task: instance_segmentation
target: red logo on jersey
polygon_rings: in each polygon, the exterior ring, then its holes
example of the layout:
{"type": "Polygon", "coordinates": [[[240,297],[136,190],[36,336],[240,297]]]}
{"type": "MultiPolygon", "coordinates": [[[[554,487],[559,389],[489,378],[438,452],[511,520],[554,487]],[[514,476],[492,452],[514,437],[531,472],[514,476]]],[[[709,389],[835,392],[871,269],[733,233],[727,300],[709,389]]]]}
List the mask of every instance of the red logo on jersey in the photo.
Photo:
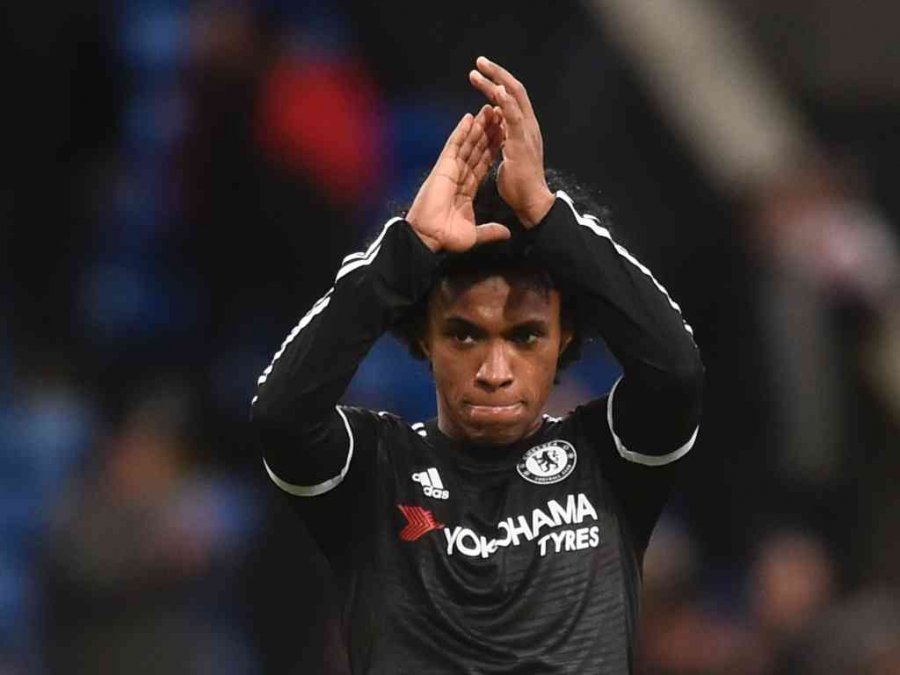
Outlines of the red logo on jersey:
{"type": "Polygon", "coordinates": [[[414,541],[430,531],[445,528],[444,524],[437,521],[431,511],[419,506],[414,506],[398,505],[398,508],[407,520],[407,524],[400,533],[400,538],[405,541],[414,541]]]}

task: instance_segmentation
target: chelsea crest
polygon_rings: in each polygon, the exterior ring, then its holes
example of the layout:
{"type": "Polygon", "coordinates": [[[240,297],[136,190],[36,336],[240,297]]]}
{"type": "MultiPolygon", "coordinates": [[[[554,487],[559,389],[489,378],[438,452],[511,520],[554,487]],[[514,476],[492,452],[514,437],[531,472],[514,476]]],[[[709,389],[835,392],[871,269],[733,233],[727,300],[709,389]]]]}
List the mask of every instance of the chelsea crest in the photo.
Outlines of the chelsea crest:
{"type": "Polygon", "coordinates": [[[555,440],[533,447],[526,451],[516,467],[519,474],[526,480],[535,484],[544,485],[560,482],[570,475],[576,465],[577,457],[575,449],[569,442],[561,440],[555,440]]]}

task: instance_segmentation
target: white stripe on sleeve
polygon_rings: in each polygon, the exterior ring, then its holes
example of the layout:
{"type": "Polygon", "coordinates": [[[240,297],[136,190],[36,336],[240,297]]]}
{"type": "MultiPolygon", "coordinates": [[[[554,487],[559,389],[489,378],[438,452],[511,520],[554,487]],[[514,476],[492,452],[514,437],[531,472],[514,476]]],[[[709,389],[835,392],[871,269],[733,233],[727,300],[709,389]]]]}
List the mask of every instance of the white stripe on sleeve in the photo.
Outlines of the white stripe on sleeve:
{"type": "Polygon", "coordinates": [[[376,249],[380,248],[382,241],[390,226],[402,219],[398,217],[394,217],[387,221],[378,237],[373,241],[365,251],[348,254],[342,261],[342,266],[353,260],[369,257],[376,249]]]}
{"type": "MultiPolygon", "coordinates": [[[[568,205],[579,224],[586,227],[598,235],[610,241],[617,253],[633,265],[651,280],[658,290],[664,295],[671,307],[681,314],[681,308],[671,297],[665,288],[658,282],[649,269],[632,256],[629,251],[615,241],[608,229],[602,227],[594,216],[581,214],[577,211],[571,198],[564,191],[560,190],[556,192],[556,196],[561,199],[568,205]]],[[[682,317],[682,323],[689,334],[693,335],[693,329],[682,317]]]]}
{"type": "Polygon", "coordinates": [[[342,469],[337,475],[318,484],[307,486],[292,484],[278,477],[272,470],[264,459],[264,466],[270,478],[279,488],[292,495],[306,497],[318,496],[331,490],[342,482],[349,470],[354,448],[354,437],[348,419],[340,407],[336,405],[336,410],[341,417],[348,435],[349,440],[346,460],[342,469]]]}
{"type": "MultiPolygon", "coordinates": [[[[288,346],[309,323],[329,305],[330,299],[336,287],[332,286],[312,307],[307,313],[291,331],[273,357],[270,363],[258,379],[258,387],[264,384],[273,369],[275,364],[282,355],[288,346]]],[[[344,260],[342,266],[335,277],[335,285],[342,278],[351,272],[374,261],[380,250],[382,240],[391,226],[403,219],[395,216],[387,221],[380,234],[365,251],[348,255],[344,260]]],[[[254,396],[251,404],[255,404],[258,397],[254,396]]]]}
{"type": "Polygon", "coordinates": [[[615,391],[622,378],[620,377],[613,386],[608,397],[607,410],[607,418],[608,426],[617,450],[621,457],[628,461],[648,466],[661,466],[674,462],[688,453],[695,443],[699,430],[699,425],[685,444],[670,453],[663,455],[650,455],[642,454],[628,450],[614,430],[613,417],[613,403],[615,391]]]}

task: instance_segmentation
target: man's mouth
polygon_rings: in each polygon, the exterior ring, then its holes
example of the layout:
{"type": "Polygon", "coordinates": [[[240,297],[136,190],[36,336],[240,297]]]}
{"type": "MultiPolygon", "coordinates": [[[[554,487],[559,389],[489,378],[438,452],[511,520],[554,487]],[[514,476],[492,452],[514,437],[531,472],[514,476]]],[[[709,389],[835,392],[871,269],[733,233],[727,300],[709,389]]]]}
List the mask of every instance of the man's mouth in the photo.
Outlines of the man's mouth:
{"type": "Polygon", "coordinates": [[[465,405],[470,417],[474,420],[486,422],[502,422],[514,420],[520,414],[524,407],[523,402],[517,402],[501,404],[493,403],[477,403],[467,402],[465,405]]]}

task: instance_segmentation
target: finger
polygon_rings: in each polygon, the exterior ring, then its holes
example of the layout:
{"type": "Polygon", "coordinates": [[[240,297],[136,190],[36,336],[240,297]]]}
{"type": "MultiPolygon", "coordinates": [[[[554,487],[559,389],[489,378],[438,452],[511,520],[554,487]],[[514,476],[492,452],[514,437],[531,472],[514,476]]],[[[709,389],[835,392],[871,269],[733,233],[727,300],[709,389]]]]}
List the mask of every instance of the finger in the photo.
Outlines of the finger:
{"type": "Polygon", "coordinates": [[[476,186],[482,182],[490,169],[502,152],[502,138],[498,129],[491,133],[487,134],[488,142],[486,146],[479,156],[477,160],[470,158],[469,165],[471,171],[475,174],[476,186]]]}
{"type": "Polygon", "coordinates": [[[461,182],[463,194],[474,196],[479,186],[486,176],[494,160],[496,155],[487,148],[481,154],[476,161],[472,156],[466,164],[464,174],[461,182]]]}
{"type": "Polygon", "coordinates": [[[467,170],[475,173],[475,188],[482,181],[491,165],[500,153],[500,149],[502,142],[502,129],[500,129],[499,118],[491,117],[480,138],[476,141],[475,146],[465,162],[467,170]]]}
{"type": "Polygon", "coordinates": [[[519,103],[506,89],[505,85],[493,83],[478,71],[472,70],[470,74],[470,79],[473,85],[487,97],[495,106],[506,120],[521,126],[526,119],[532,120],[536,123],[533,116],[527,117],[519,103]]]}
{"type": "MultiPolygon", "coordinates": [[[[481,128],[479,133],[474,133],[471,131],[465,138],[459,148],[457,154],[457,158],[463,162],[468,163],[470,157],[474,149],[479,136],[484,134],[483,128],[481,128]]],[[[477,126],[473,123],[471,129],[474,130],[477,126]]]]}
{"type": "Polygon", "coordinates": [[[488,112],[489,106],[483,106],[482,108],[474,118],[460,147],[459,157],[465,161],[467,161],[472,153],[483,138],[487,117],[492,112],[488,112]]]}
{"type": "MultiPolygon", "coordinates": [[[[471,83],[477,89],[494,104],[493,111],[494,115],[506,116],[516,120],[525,120],[525,114],[518,102],[506,90],[505,86],[501,84],[496,84],[476,70],[472,70],[469,75],[471,83]]],[[[537,124],[532,114],[532,120],[537,124]]]]}
{"type": "Polygon", "coordinates": [[[479,111],[478,116],[483,118],[482,120],[485,125],[492,123],[494,117],[496,112],[494,107],[488,104],[484,104],[479,111]]]}
{"type": "Polygon", "coordinates": [[[470,167],[463,176],[461,181],[459,190],[460,194],[472,199],[476,196],[479,183],[475,167],[470,167]]]}
{"type": "Polygon", "coordinates": [[[477,70],[470,70],[469,75],[470,83],[486,97],[490,101],[496,105],[499,105],[499,88],[501,85],[492,81],[477,70]]]}
{"type": "Polygon", "coordinates": [[[470,113],[466,113],[460,120],[455,128],[451,133],[441,153],[441,157],[453,157],[457,155],[459,149],[467,136],[474,118],[470,113]]]}
{"type": "Polygon", "coordinates": [[[526,90],[523,84],[508,71],[500,65],[493,62],[483,56],[476,58],[476,65],[480,72],[497,84],[502,84],[506,89],[516,100],[525,114],[534,114],[532,106],[526,90]]]}
{"type": "Polygon", "coordinates": [[[498,153],[493,150],[490,145],[486,142],[483,148],[476,148],[465,163],[463,177],[461,182],[465,192],[474,195],[475,191],[486,175],[491,165],[494,161],[498,153]]]}
{"type": "Polygon", "coordinates": [[[487,136],[485,134],[476,144],[469,156],[465,161],[465,171],[468,172],[476,171],[480,164],[490,155],[487,136]]]}
{"type": "MultiPolygon", "coordinates": [[[[483,128],[483,132],[477,138],[473,149],[466,161],[470,166],[475,166],[480,162],[484,154],[491,151],[491,147],[497,144],[495,138],[499,132],[498,127],[498,123],[491,112],[487,113],[490,117],[483,128]]],[[[490,106],[486,106],[487,110],[491,110],[490,106]]]]}
{"type": "Polygon", "coordinates": [[[473,195],[499,152],[499,144],[498,137],[501,132],[499,128],[500,113],[489,105],[484,105],[474,119],[468,135],[460,149],[457,160],[463,163],[460,185],[464,193],[473,195]],[[475,141],[470,150],[468,143],[473,137],[475,141]]]}
{"type": "Polygon", "coordinates": [[[472,174],[474,182],[474,189],[472,194],[486,177],[497,155],[492,151],[488,151],[483,154],[480,160],[472,171],[472,174]]]}
{"type": "Polygon", "coordinates": [[[488,139],[488,150],[493,153],[498,152],[502,145],[505,138],[505,132],[502,114],[496,113],[491,123],[486,128],[485,132],[488,139]]]}
{"type": "MultiPolygon", "coordinates": [[[[476,124],[480,125],[481,131],[476,141],[475,148],[476,153],[483,152],[490,142],[490,134],[496,123],[492,106],[488,105],[484,105],[476,117],[476,124]]],[[[477,161],[478,157],[474,159],[477,161]]]]}
{"type": "Polygon", "coordinates": [[[498,106],[494,106],[494,123],[487,131],[490,138],[490,143],[492,148],[497,149],[501,148],[506,138],[507,129],[501,108],[498,106]]]}
{"type": "Polygon", "coordinates": [[[489,223],[476,226],[476,246],[492,242],[505,240],[511,238],[511,232],[507,227],[498,223],[489,223]]]}
{"type": "Polygon", "coordinates": [[[485,137],[485,124],[486,114],[483,108],[474,119],[469,127],[468,131],[459,149],[457,156],[463,161],[468,162],[471,155],[481,143],[482,148],[486,145],[487,141],[485,137]]]}
{"type": "Polygon", "coordinates": [[[525,134],[526,122],[530,120],[533,124],[537,124],[534,118],[526,118],[521,108],[516,100],[508,93],[503,85],[498,86],[498,106],[501,110],[501,123],[505,138],[514,137],[520,137],[525,134]]]}

